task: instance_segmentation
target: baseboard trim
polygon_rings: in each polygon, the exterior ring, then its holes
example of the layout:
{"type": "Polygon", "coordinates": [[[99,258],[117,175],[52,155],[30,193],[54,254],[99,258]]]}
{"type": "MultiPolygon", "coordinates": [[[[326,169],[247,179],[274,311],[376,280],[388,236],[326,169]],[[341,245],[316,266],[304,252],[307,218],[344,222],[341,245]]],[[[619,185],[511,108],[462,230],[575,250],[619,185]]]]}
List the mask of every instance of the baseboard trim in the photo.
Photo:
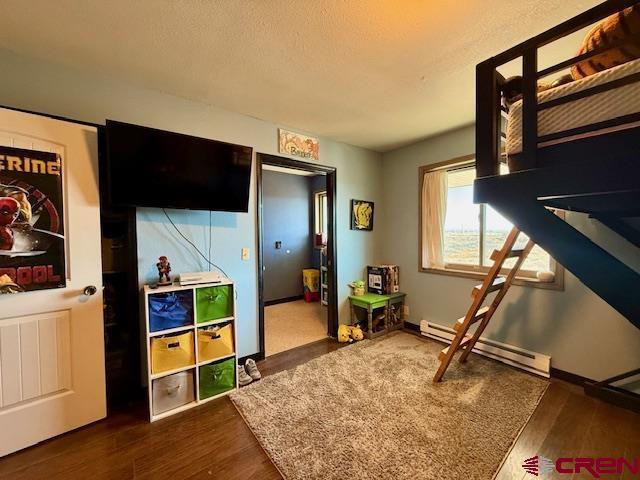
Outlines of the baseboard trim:
{"type": "Polygon", "coordinates": [[[594,380],[569,372],[559,369],[551,367],[550,372],[552,377],[575,385],[582,386],[589,382],[595,382],[594,380]]]}
{"type": "Polygon", "coordinates": [[[410,330],[414,332],[420,333],[420,325],[406,321],[404,323],[404,329],[410,330]]]}
{"type": "Polygon", "coordinates": [[[264,304],[265,307],[268,306],[296,301],[304,299],[304,295],[299,295],[297,296],[287,297],[285,298],[273,300],[265,301],[264,304]]]}
{"type": "MultiPolygon", "coordinates": [[[[550,373],[551,357],[542,353],[530,351],[516,346],[500,342],[484,337],[480,337],[474,347],[472,351],[477,354],[494,359],[500,362],[529,372],[546,378],[550,378],[550,373]]],[[[421,335],[439,341],[450,345],[456,334],[452,328],[430,322],[426,320],[422,320],[420,324],[421,335]]]]}
{"type": "Polygon", "coordinates": [[[584,391],[586,395],[599,399],[625,409],[640,413],[640,395],[614,386],[604,385],[597,383],[586,383],[584,386],[584,391]]]}
{"type": "Polygon", "coordinates": [[[587,396],[598,399],[625,409],[640,413],[640,395],[616,386],[603,384],[594,380],[569,372],[551,367],[551,377],[582,387],[587,396]]]}
{"type": "Polygon", "coordinates": [[[246,360],[251,359],[250,358],[257,362],[265,359],[265,355],[264,352],[256,352],[256,353],[245,356],[238,359],[238,364],[240,365],[244,365],[246,361],[246,360]]]}

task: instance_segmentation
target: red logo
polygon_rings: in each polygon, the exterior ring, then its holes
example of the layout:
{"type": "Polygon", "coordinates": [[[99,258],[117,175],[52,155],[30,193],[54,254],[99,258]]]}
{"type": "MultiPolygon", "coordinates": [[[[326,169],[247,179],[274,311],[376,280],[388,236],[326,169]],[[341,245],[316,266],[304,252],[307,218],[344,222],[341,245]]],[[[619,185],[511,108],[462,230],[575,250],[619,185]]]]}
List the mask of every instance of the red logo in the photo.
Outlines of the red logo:
{"type": "Polygon", "coordinates": [[[525,460],[522,465],[523,469],[528,473],[532,475],[537,476],[553,471],[555,469],[555,465],[553,461],[545,457],[539,456],[535,456],[525,460]]]}
{"type": "Polygon", "coordinates": [[[640,471],[640,463],[638,458],[610,457],[560,457],[554,461],[545,457],[539,456],[535,456],[525,460],[522,465],[523,469],[529,474],[535,476],[539,476],[554,471],[560,474],[588,473],[593,478],[599,478],[603,475],[617,474],[619,475],[626,472],[637,475],[640,471]]]}

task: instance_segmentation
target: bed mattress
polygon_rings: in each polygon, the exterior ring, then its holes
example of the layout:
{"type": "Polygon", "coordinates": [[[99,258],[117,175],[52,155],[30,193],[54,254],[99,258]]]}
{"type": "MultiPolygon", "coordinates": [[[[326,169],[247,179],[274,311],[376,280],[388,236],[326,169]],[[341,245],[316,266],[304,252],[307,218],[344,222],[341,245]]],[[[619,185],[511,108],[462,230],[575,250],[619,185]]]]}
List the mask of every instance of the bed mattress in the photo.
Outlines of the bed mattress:
{"type": "MultiPolygon", "coordinates": [[[[614,89],[603,92],[578,100],[546,109],[539,112],[538,117],[538,136],[546,135],[584,126],[616,118],[622,116],[640,112],[640,81],[614,89]]],[[[640,58],[632,61],[579,80],[538,93],[538,102],[540,103],[558,98],[640,72],[640,58]]],[[[506,147],[506,154],[515,155],[522,151],[522,100],[512,105],[508,113],[506,147]]],[[[611,131],[639,126],[640,122],[633,123],[557,140],[550,141],[539,145],[546,146],[588,136],[600,135],[611,131]]]]}

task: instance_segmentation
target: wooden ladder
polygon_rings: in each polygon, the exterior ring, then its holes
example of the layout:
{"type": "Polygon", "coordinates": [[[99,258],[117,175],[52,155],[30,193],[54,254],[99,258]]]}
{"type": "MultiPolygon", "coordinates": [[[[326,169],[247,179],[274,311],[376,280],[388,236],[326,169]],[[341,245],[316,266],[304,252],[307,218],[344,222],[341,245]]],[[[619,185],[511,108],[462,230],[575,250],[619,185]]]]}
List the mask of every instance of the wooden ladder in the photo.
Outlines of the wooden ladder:
{"type": "Polygon", "coordinates": [[[441,364],[433,379],[434,382],[439,382],[442,378],[457,351],[463,349],[459,362],[465,362],[508,290],[515,276],[535,244],[530,239],[522,250],[513,248],[521,232],[515,226],[508,235],[503,246],[500,250],[494,250],[490,257],[494,262],[482,284],[475,286],[472,291],[472,303],[466,315],[458,320],[453,327],[456,333],[451,345],[445,348],[440,352],[439,357],[441,364]],[[517,258],[515,264],[506,276],[500,275],[504,262],[511,258],[517,258]],[[488,306],[482,306],[488,295],[493,292],[498,292],[496,296],[488,306]],[[467,335],[469,328],[480,321],[480,323],[473,334],[467,335]]]}

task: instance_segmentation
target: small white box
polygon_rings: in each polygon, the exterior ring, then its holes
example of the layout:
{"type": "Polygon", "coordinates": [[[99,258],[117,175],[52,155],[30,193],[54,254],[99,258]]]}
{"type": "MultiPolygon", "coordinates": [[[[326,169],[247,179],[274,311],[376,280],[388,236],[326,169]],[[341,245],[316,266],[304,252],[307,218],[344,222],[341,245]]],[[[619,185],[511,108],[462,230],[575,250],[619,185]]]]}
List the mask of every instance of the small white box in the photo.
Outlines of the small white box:
{"type": "Polygon", "coordinates": [[[207,283],[220,283],[222,280],[220,274],[217,272],[190,272],[186,273],[181,273],[179,278],[179,282],[181,286],[185,286],[202,284],[207,283]]]}

